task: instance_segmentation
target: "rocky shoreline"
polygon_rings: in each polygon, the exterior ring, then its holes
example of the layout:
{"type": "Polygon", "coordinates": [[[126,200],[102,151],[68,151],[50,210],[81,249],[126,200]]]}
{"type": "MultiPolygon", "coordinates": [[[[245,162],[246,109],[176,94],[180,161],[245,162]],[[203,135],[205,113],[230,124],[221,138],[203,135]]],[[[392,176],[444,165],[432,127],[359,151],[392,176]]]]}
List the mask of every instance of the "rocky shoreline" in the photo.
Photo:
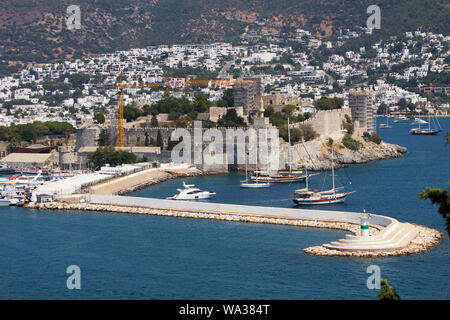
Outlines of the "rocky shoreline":
{"type": "MultiPolygon", "coordinates": [[[[363,147],[357,151],[350,150],[338,144],[333,144],[334,154],[334,164],[335,168],[346,167],[351,164],[360,164],[380,160],[393,159],[401,157],[407,152],[407,148],[399,145],[382,142],[378,144],[361,140],[363,147]]],[[[331,157],[325,142],[321,141],[313,141],[305,143],[308,152],[305,151],[303,146],[295,146],[298,156],[298,163],[300,167],[307,167],[308,170],[321,171],[331,170],[331,157]]]]}
{"type": "MultiPolygon", "coordinates": [[[[301,227],[323,228],[346,231],[350,231],[354,234],[359,234],[360,225],[356,223],[311,219],[285,218],[271,217],[231,213],[221,213],[211,212],[168,209],[140,207],[126,206],[118,206],[80,202],[84,198],[66,199],[73,202],[58,201],[45,203],[30,203],[25,206],[28,208],[42,210],[56,210],[110,212],[118,213],[139,214],[189,218],[212,219],[226,221],[259,223],[287,225],[301,227]]],[[[350,252],[334,250],[330,250],[322,246],[318,246],[306,248],[302,251],[308,254],[320,256],[368,257],[382,257],[415,254],[427,251],[438,244],[443,238],[443,234],[436,230],[421,226],[417,226],[420,230],[419,235],[406,247],[400,250],[375,252],[373,251],[364,251],[350,252]]],[[[371,235],[375,235],[383,229],[381,226],[371,225],[369,231],[371,235]]]]}

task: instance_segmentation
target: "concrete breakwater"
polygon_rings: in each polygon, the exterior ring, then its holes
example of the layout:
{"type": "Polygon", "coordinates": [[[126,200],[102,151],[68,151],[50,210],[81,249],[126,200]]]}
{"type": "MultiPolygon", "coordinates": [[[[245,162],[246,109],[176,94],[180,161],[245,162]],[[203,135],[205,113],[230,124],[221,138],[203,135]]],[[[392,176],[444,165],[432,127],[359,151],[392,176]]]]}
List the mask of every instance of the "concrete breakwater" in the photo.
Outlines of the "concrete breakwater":
{"type": "MultiPolygon", "coordinates": [[[[220,210],[204,210],[184,208],[160,208],[132,205],[122,205],[94,203],[85,202],[85,197],[79,196],[61,201],[45,203],[31,203],[26,206],[29,208],[43,210],[80,210],[102,212],[109,212],[165,216],[189,218],[212,219],[226,221],[260,223],[287,225],[301,227],[326,228],[345,231],[349,231],[355,235],[360,235],[360,223],[349,221],[339,221],[327,219],[299,217],[286,215],[284,216],[255,213],[237,212],[224,212],[220,210]]],[[[326,256],[367,257],[381,257],[414,254],[426,251],[438,244],[444,236],[439,231],[421,226],[416,226],[419,230],[418,234],[410,243],[403,247],[396,250],[352,250],[348,251],[334,250],[329,249],[324,246],[318,246],[306,248],[302,251],[311,255],[326,256]]],[[[371,224],[369,228],[369,232],[371,236],[376,236],[382,232],[386,227],[381,225],[371,224]]]]}
{"type": "Polygon", "coordinates": [[[400,256],[423,253],[428,251],[441,242],[444,236],[442,233],[437,230],[419,225],[414,225],[419,230],[418,234],[406,247],[393,250],[388,250],[377,252],[365,250],[345,251],[334,250],[327,248],[324,246],[317,246],[306,248],[303,251],[308,254],[320,256],[335,256],[358,257],[377,257],[400,256]]]}

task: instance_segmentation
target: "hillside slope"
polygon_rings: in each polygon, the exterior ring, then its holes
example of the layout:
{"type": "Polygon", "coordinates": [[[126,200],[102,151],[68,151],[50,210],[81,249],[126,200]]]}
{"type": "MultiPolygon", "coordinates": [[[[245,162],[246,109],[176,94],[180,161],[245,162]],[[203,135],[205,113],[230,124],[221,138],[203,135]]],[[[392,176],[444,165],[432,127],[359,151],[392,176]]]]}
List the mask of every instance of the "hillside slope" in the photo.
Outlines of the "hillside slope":
{"type": "MultiPolygon", "coordinates": [[[[321,37],[334,37],[343,27],[352,29],[356,26],[365,26],[367,17],[366,8],[374,1],[351,0],[198,0],[76,0],[81,9],[81,29],[72,31],[66,28],[66,8],[75,2],[71,0],[1,0],[0,5],[0,51],[1,59],[0,68],[14,68],[14,61],[29,62],[45,62],[55,59],[62,59],[80,57],[84,54],[106,52],[150,45],[177,43],[198,43],[235,40],[242,34],[247,26],[255,25],[255,21],[265,21],[265,28],[275,33],[299,27],[307,29],[321,37]]],[[[448,32],[447,22],[449,18],[450,6],[446,0],[380,0],[376,3],[381,7],[382,25],[381,33],[391,34],[420,27],[440,33],[448,32]]]]}

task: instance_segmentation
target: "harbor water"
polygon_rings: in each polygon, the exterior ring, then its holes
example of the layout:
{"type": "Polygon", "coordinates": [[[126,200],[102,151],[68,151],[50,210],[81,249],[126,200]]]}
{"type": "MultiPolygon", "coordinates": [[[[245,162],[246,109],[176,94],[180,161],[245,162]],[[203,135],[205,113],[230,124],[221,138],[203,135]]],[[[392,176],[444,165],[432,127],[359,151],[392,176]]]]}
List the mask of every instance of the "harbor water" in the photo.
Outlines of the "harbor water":
{"type": "MultiPolygon", "coordinates": [[[[0,298],[5,299],[376,299],[377,290],[367,289],[367,266],[379,265],[382,278],[388,279],[402,299],[450,299],[450,273],[446,267],[450,262],[450,242],[446,234],[442,243],[428,252],[418,255],[383,258],[354,258],[310,256],[302,252],[304,248],[330,242],[345,236],[346,232],[331,230],[209,220],[109,213],[47,211],[28,210],[16,207],[0,208],[0,298]],[[69,265],[78,265],[81,271],[81,290],[68,290],[66,284],[68,276],[66,270],[69,265]]],[[[428,200],[421,200],[416,197],[426,186],[445,188],[450,177],[450,146],[445,146],[444,133],[450,129],[450,118],[440,118],[443,132],[436,136],[413,136],[408,134],[409,123],[395,123],[391,129],[377,129],[384,141],[406,146],[409,152],[401,158],[355,165],[337,170],[337,184],[356,191],[343,204],[323,205],[319,209],[361,212],[363,210],[435,228],[445,233],[445,221],[428,200]]],[[[253,189],[241,189],[238,182],[245,177],[242,173],[185,178],[185,182],[194,184],[201,189],[214,191],[218,194],[212,199],[204,201],[294,208],[292,192],[305,184],[275,184],[269,188],[253,189]]],[[[175,194],[182,184],[183,179],[174,179],[133,193],[134,196],[164,198],[175,194]]],[[[320,190],[331,186],[330,172],[323,172],[311,178],[311,187],[320,190]]]]}

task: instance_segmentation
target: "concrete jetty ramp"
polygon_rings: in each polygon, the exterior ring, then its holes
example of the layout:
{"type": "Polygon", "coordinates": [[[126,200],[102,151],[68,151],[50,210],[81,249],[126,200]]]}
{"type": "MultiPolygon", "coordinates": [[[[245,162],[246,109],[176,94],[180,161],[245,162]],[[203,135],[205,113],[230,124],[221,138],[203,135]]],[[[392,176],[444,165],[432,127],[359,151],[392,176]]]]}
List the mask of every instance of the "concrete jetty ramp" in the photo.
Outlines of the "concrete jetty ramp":
{"type": "Polygon", "coordinates": [[[386,253],[407,248],[413,240],[417,238],[420,232],[420,227],[407,223],[402,223],[393,218],[379,215],[371,215],[369,219],[369,225],[377,232],[369,237],[361,237],[359,232],[360,220],[364,213],[353,212],[288,208],[253,206],[205,202],[185,201],[123,196],[99,195],[87,195],[86,200],[90,204],[159,209],[161,210],[212,213],[222,215],[234,215],[263,218],[304,221],[318,221],[330,223],[343,223],[351,225],[347,230],[352,230],[354,234],[348,234],[345,238],[324,245],[307,253],[322,255],[348,255],[354,252],[386,253]]]}

